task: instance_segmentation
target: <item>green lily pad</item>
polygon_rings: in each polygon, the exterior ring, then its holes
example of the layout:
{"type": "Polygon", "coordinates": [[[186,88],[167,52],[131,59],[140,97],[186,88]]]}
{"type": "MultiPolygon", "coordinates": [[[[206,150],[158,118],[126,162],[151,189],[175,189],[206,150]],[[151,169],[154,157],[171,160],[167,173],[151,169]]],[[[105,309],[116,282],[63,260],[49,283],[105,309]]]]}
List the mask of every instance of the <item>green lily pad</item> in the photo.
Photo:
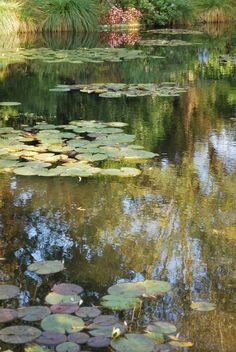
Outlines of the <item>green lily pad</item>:
{"type": "Polygon", "coordinates": [[[76,332],[78,333],[73,333],[68,335],[68,340],[69,342],[73,342],[79,344],[83,344],[87,343],[88,339],[89,341],[90,336],[87,334],[83,332],[76,332]]]}
{"type": "Polygon", "coordinates": [[[155,296],[162,295],[167,292],[171,290],[171,286],[168,282],[164,281],[154,280],[146,280],[142,282],[142,284],[145,289],[145,296],[155,296]]]}
{"type": "Polygon", "coordinates": [[[62,295],[54,292],[50,292],[46,297],[45,300],[48,304],[53,305],[57,304],[74,303],[72,304],[78,303],[82,300],[81,299],[79,295],[62,295]]]}
{"type": "Polygon", "coordinates": [[[18,287],[13,285],[7,285],[4,284],[0,285],[0,300],[5,300],[13,298],[19,295],[20,291],[18,287]]]}
{"type": "Polygon", "coordinates": [[[52,291],[62,295],[77,295],[83,292],[83,288],[80,286],[75,284],[67,283],[62,283],[60,284],[55,284],[52,289],[52,291]]]}
{"type": "Polygon", "coordinates": [[[135,177],[140,175],[141,173],[142,172],[138,169],[132,168],[123,167],[120,169],[105,169],[101,170],[101,174],[103,175],[110,176],[129,177],[135,177]]]}
{"type": "Polygon", "coordinates": [[[122,283],[111,286],[108,290],[108,293],[111,295],[124,295],[127,297],[139,297],[143,295],[146,291],[142,283],[130,282],[126,283],[122,283]]]}
{"type": "Polygon", "coordinates": [[[78,332],[84,329],[84,324],[83,320],[77,317],[66,314],[54,314],[48,316],[42,320],[41,325],[42,329],[46,331],[52,331],[62,333],[69,333],[78,332]]]}
{"type": "Polygon", "coordinates": [[[24,352],[50,352],[50,350],[44,347],[40,347],[42,346],[35,344],[31,344],[33,345],[27,346],[25,347],[24,352]]]}
{"type": "Polygon", "coordinates": [[[24,344],[32,341],[36,339],[40,336],[42,332],[38,329],[33,327],[24,325],[22,326],[18,325],[20,326],[11,326],[0,330],[0,340],[6,343],[19,344],[24,344]]]}
{"type": "Polygon", "coordinates": [[[208,302],[198,301],[194,302],[192,302],[192,304],[190,306],[192,309],[197,311],[206,312],[211,311],[216,309],[216,305],[212,303],[208,302]]]}
{"type": "Polygon", "coordinates": [[[138,305],[140,302],[140,300],[136,297],[132,297],[120,294],[121,295],[107,295],[103,297],[102,298],[101,304],[105,307],[114,310],[124,310],[131,309],[138,305]]]}
{"type": "Polygon", "coordinates": [[[89,347],[94,348],[104,348],[109,346],[111,341],[110,339],[104,336],[95,336],[97,337],[93,337],[89,339],[87,343],[89,347]]]}
{"type": "MultiPolygon", "coordinates": [[[[57,260],[51,260],[53,261],[48,261],[36,262],[28,266],[28,270],[31,271],[35,272],[39,275],[46,275],[56,273],[64,270],[64,266],[62,262],[57,260]]],[[[57,303],[59,303],[58,301],[57,303]]]]}
{"type": "Polygon", "coordinates": [[[58,352],[79,352],[80,350],[80,346],[77,344],[73,342],[63,342],[65,343],[60,343],[62,344],[57,345],[56,350],[58,352]]]}
{"type": "Polygon", "coordinates": [[[88,319],[95,318],[100,315],[101,315],[101,311],[98,308],[94,307],[81,307],[76,313],[77,316],[81,318],[88,319]]]}
{"type": "Polygon", "coordinates": [[[153,322],[147,327],[147,331],[151,333],[155,333],[169,335],[167,334],[175,333],[177,330],[176,326],[170,323],[162,321],[155,321],[157,322],[153,322]]]}
{"type": "Polygon", "coordinates": [[[142,351],[149,352],[153,352],[154,350],[154,344],[153,340],[144,335],[140,334],[127,334],[123,337],[111,341],[111,345],[113,349],[119,352],[144,352],[142,351]]]}
{"type": "Polygon", "coordinates": [[[59,344],[67,341],[67,338],[65,334],[60,333],[52,331],[44,331],[39,338],[36,339],[36,342],[41,345],[51,346],[55,346],[59,344]]]}
{"type": "Polygon", "coordinates": [[[51,312],[49,308],[44,306],[30,306],[32,307],[28,307],[18,308],[18,315],[22,320],[31,322],[38,321],[42,320],[43,319],[47,316],[51,314],[51,312]]]}
{"type": "Polygon", "coordinates": [[[155,332],[148,332],[144,335],[152,339],[153,341],[154,339],[155,344],[162,344],[164,342],[164,338],[163,334],[155,332]]]}
{"type": "Polygon", "coordinates": [[[12,309],[4,308],[0,308],[0,323],[5,323],[13,321],[18,318],[18,314],[16,310],[12,309]]]}
{"type": "Polygon", "coordinates": [[[118,323],[111,325],[101,325],[94,323],[88,326],[90,335],[97,337],[98,336],[104,336],[108,338],[112,338],[114,330],[118,330],[120,331],[120,335],[125,333],[125,329],[123,325],[118,323]]]}

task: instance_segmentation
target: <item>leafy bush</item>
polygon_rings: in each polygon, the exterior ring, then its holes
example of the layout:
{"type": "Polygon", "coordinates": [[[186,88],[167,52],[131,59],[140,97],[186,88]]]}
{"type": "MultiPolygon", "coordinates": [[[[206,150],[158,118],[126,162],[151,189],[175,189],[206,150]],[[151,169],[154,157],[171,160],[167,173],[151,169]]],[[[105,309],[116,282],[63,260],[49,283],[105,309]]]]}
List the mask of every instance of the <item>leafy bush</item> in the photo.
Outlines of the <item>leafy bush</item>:
{"type": "Polygon", "coordinates": [[[25,12],[26,16],[34,19],[37,24],[37,29],[39,30],[52,32],[75,31],[73,32],[84,31],[90,31],[95,29],[98,23],[99,17],[99,12],[96,0],[46,0],[27,0],[25,7],[25,12]]]}
{"type": "Polygon", "coordinates": [[[104,19],[105,23],[107,23],[111,25],[118,24],[125,24],[129,22],[136,22],[142,17],[142,13],[140,11],[135,8],[129,8],[125,9],[125,10],[121,8],[116,6],[112,6],[110,10],[107,15],[104,19]]]}

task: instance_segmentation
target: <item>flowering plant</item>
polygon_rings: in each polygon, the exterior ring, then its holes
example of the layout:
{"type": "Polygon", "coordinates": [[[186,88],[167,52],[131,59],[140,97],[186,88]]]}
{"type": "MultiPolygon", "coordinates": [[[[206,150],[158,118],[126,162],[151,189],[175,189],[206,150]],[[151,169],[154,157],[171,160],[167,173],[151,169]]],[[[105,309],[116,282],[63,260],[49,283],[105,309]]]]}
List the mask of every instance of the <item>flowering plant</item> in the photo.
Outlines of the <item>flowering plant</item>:
{"type": "Polygon", "coordinates": [[[109,12],[105,18],[105,22],[110,25],[119,24],[125,24],[129,23],[136,22],[142,17],[142,12],[134,8],[129,8],[125,10],[124,10],[121,8],[113,5],[109,12]]]}

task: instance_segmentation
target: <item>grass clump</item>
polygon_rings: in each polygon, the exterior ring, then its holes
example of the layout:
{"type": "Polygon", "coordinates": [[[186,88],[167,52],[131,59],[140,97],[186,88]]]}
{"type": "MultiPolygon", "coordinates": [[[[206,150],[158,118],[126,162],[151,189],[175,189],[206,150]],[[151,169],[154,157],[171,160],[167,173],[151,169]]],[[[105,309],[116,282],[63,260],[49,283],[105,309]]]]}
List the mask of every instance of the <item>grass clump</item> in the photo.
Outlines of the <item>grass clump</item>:
{"type": "Polygon", "coordinates": [[[7,0],[0,0],[0,28],[1,33],[8,34],[12,33],[13,32],[17,32],[20,28],[20,21],[19,16],[20,18],[21,3],[15,1],[7,0]]]}

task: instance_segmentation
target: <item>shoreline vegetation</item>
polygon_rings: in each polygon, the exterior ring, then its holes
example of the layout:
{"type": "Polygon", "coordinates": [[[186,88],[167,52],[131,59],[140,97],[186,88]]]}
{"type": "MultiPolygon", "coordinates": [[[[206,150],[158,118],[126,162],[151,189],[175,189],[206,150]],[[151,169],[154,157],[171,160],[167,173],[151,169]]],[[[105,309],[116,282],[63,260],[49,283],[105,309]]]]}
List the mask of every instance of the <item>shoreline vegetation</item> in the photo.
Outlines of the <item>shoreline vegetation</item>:
{"type": "Polygon", "coordinates": [[[236,20],[236,7],[233,0],[144,0],[141,2],[137,0],[120,0],[116,1],[108,0],[23,0],[0,0],[0,25],[2,34],[9,33],[52,32],[88,32],[98,30],[101,28],[130,28],[128,27],[137,28],[141,25],[148,27],[154,27],[175,26],[182,25],[187,26],[198,23],[224,23],[231,22],[236,20]]]}

